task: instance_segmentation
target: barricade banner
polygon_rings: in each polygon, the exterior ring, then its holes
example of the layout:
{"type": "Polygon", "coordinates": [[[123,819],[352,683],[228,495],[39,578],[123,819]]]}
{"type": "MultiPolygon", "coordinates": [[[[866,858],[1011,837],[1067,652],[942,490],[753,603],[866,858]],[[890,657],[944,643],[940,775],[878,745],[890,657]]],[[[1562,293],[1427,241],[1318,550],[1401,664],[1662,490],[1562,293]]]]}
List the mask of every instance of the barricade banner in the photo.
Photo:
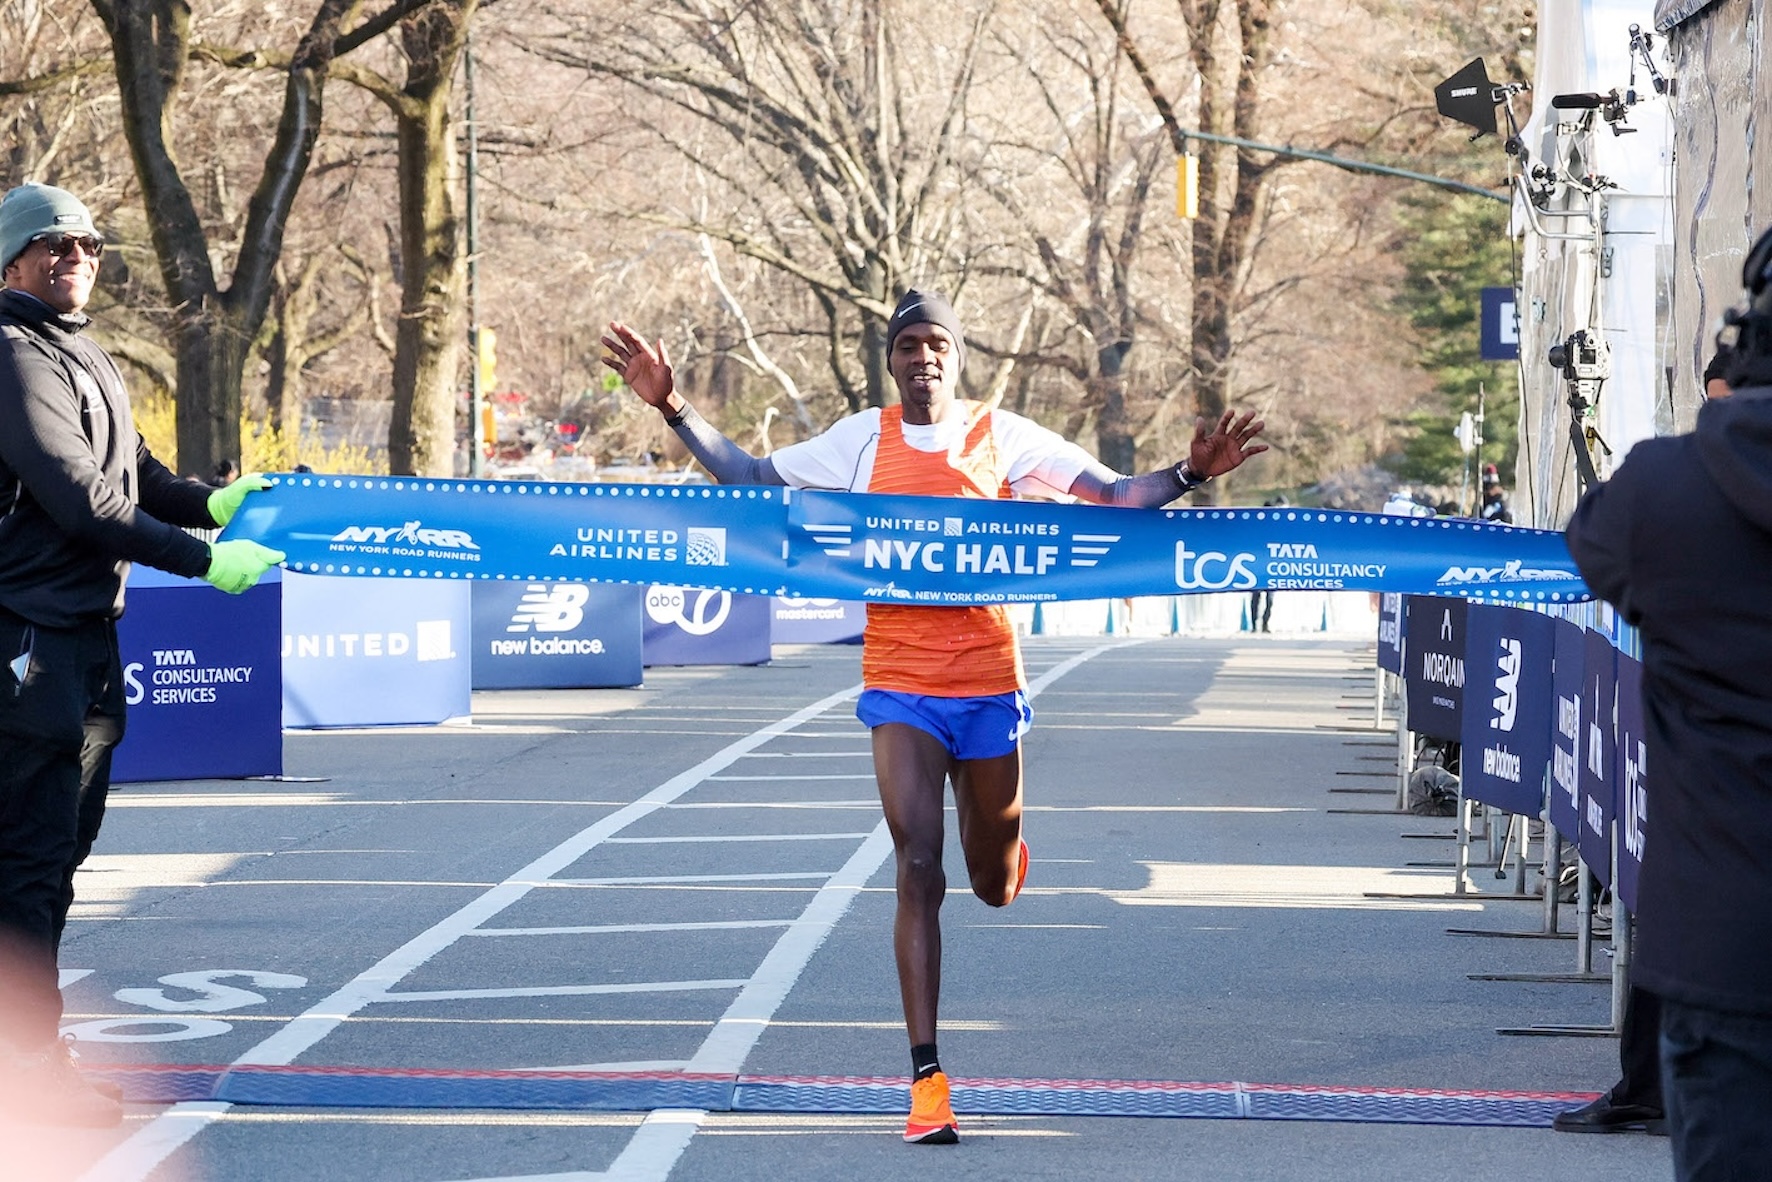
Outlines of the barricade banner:
{"type": "Polygon", "coordinates": [[[1404,607],[1404,596],[1396,593],[1384,593],[1380,599],[1377,650],[1378,667],[1398,676],[1402,676],[1404,669],[1403,629],[1404,607]]]}
{"type": "Polygon", "coordinates": [[[185,579],[138,566],[130,579],[128,611],[117,625],[128,719],[125,737],[115,753],[111,779],[119,782],[277,775],[282,771],[282,688],[279,652],[281,590],[278,570],[240,596],[225,596],[200,579],[185,579]]]}
{"type": "Polygon", "coordinates": [[[1583,860],[1603,885],[1611,885],[1612,846],[1611,833],[1616,792],[1615,779],[1617,755],[1616,719],[1616,649],[1603,634],[1591,630],[1584,635],[1583,687],[1581,704],[1582,760],[1580,771],[1581,807],[1578,843],[1583,860]]]}
{"type": "Polygon", "coordinates": [[[1583,691],[1586,644],[1584,631],[1580,626],[1566,619],[1555,619],[1553,626],[1554,640],[1553,690],[1555,701],[1549,819],[1554,828],[1568,841],[1575,842],[1579,834],[1582,735],[1580,705],[1583,691]]]}
{"type": "Polygon", "coordinates": [[[477,689],[518,688],[623,687],[642,683],[642,589],[618,585],[476,581],[471,587],[472,619],[472,686],[477,689]]]}
{"type": "Polygon", "coordinates": [[[771,659],[771,625],[772,599],[765,596],[735,595],[728,591],[658,585],[645,590],[643,660],[647,666],[720,664],[725,665],[763,664],[771,659]]]}
{"type": "Polygon", "coordinates": [[[1588,597],[1560,534],[1469,521],[1298,509],[1134,510],[1087,505],[791,491],[782,488],[572,484],[297,475],[277,477],[276,487],[249,499],[224,536],[257,540],[288,552],[288,568],[314,575],[664,584],[780,595],[958,605],[1270,589],[1393,591],[1519,602],[1570,602],[1588,597]]]}
{"type": "Polygon", "coordinates": [[[432,724],[471,713],[470,594],[466,584],[414,584],[396,579],[347,580],[287,573],[284,578],[283,723],[288,728],[432,724]]]}
{"type": "Polygon", "coordinates": [[[1461,772],[1464,795],[1512,813],[1534,816],[1541,814],[1552,745],[1554,624],[1552,618],[1535,612],[1493,605],[1470,605],[1467,622],[1467,690],[1463,719],[1461,772]]]}
{"type": "Polygon", "coordinates": [[[811,643],[818,644],[859,642],[865,625],[866,604],[823,598],[776,597],[772,605],[771,639],[773,643],[811,643]]]}
{"type": "Polygon", "coordinates": [[[1621,653],[1616,663],[1618,718],[1618,801],[1617,896],[1633,915],[1637,909],[1637,890],[1644,849],[1648,807],[1646,784],[1646,736],[1642,684],[1643,666],[1638,660],[1621,653]]]}
{"type": "Polygon", "coordinates": [[[1461,741],[1463,727],[1468,603],[1462,600],[1409,596],[1404,624],[1406,663],[1404,675],[1409,731],[1447,741],[1461,741]]]}

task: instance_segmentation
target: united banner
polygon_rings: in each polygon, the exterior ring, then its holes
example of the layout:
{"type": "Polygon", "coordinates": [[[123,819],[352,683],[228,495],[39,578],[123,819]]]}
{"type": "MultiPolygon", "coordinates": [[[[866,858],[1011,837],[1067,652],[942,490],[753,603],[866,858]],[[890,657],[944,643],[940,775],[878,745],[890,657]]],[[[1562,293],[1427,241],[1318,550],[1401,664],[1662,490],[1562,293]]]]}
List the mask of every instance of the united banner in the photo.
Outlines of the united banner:
{"type": "Polygon", "coordinates": [[[1456,519],[1428,519],[1309,509],[1136,510],[1087,505],[794,491],[777,487],[586,484],[288,475],[247,501],[224,536],[256,540],[287,552],[291,571],[350,576],[663,584],[761,594],[950,605],[1284,589],[1390,591],[1522,603],[1569,602],[1589,597],[1559,534],[1456,519]]]}

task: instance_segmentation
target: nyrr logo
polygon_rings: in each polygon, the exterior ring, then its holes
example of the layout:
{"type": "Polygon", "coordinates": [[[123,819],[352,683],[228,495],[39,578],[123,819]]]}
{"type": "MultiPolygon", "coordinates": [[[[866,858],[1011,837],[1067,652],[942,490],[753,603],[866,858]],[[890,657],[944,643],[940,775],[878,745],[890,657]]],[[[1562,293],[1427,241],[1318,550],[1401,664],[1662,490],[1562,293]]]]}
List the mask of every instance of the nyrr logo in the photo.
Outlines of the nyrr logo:
{"type": "Polygon", "coordinates": [[[1512,560],[1500,567],[1451,567],[1437,579],[1437,585],[1460,584],[1482,584],[1545,580],[1575,580],[1580,577],[1575,571],[1555,568],[1526,568],[1520,560],[1512,560]]]}
{"type": "Polygon", "coordinates": [[[1500,650],[1497,657],[1498,674],[1495,683],[1497,695],[1492,703],[1497,714],[1491,719],[1490,728],[1508,732],[1513,730],[1517,713],[1517,688],[1522,665],[1522,652],[1520,643],[1516,638],[1500,638],[1500,650]]]}
{"type": "Polygon", "coordinates": [[[1240,553],[1232,557],[1222,552],[1192,552],[1184,541],[1176,541],[1175,583],[1181,590],[1196,591],[1244,590],[1255,588],[1257,581],[1250,564],[1257,558],[1253,553],[1240,553]]]}
{"type": "Polygon", "coordinates": [[[722,527],[690,527],[685,530],[687,549],[685,561],[687,565],[716,566],[727,566],[726,528],[722,527]]]}
{"type": "Polygon", "coordinates": [[[530,584],[509,624],[505,630],[511,633],[523,633],[532,630],[539,633],[569,632],[577,629],[584,620],[584,606],[590,598],[590,587],[580,584],[530,584]]]}
{"type": "Polygon", "coordinates": [[[393,547],[432,547],[446,549],[479,550],[468,532],[459,530],[422,528],[422,521],[412,520],[399,527],[371,526],[350,526],[341,531],[330,540],[335,543],[393,547]]]}

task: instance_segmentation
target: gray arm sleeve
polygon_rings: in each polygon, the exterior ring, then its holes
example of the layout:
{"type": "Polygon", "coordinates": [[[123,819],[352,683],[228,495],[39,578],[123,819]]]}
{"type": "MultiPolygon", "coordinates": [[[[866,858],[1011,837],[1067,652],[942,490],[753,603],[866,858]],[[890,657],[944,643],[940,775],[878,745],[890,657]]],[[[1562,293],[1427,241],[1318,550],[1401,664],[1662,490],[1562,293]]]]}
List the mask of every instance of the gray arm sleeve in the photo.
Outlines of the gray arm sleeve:
{"type": "Polygon", "coordinates": [[[752,456],[702,418],[693,406],[686,403],[682,419],[673,429],[694,457],[703,465],[720,485],[740,484],[785,486],[787,482],[776,470],[771,460],[752,456]]]}
{"type": "Polygon", "coordinates": [[[1173,467],[1138,476],[1122,475],[1098,463],[1093,463],[1076,477],[1068,491],[1079,499],[1093,503],[1123,507],[1153,508],[1165,505],[1188,491],[1173,467]]]}

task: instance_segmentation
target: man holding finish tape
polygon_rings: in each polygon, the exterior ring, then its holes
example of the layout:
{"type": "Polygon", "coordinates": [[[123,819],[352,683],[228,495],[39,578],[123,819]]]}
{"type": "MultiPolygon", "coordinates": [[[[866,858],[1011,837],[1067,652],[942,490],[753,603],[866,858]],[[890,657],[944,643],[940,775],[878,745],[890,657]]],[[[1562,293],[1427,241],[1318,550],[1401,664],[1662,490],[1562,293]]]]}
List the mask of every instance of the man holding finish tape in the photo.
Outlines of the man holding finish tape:
{"type": "MultiPolygon", "coordinates": [[[[863,655],[864,685],[856,715],[870,728],[877,785],[896,851],[897,893],[894,946],[913,1067],[912,1104],[903,1139],[916,1143],[954,1143],[958,1138],[947,1079],[936,1056],[941,954],[939,910],[947,889],[942,859],[944,783],[953,781],[961,843],[973,893],[993,908],[1013,902],[1027,876],[1028,848],[1022,837],[1021,739],[1032,720],[1015,631],[1002,606],[930,607],[869,603],[863,655]]],[[[962,327],[952,307],[940,295],[911,290],[899,302],[887,326],[887,368],[899,391],[900,404],[848,416],[822,434],[758,460],[711,426],[676,392],[668,351],[615,322],[603,338],[604,363],[655,409],[721,484],[760,484],[843,491],[1001,499],[1020,493],[1134,507],[1160,507],[1266,449],[1255,414],[1226,412],[1214,427],[1199,419],[1187,459],[1152,473],[1128,477],[1108,469],[1075,444],[1021,416],[956,396],[966,354],[962,327]]]]}
{"type": "Polygon", "coordinates": [[[284,555],[250,541],[205,542],[175,527],[214,528],[227,524],[249,492],[270,486],[261,476],[243,477],[220,489],[178,478],[153,457],[137,432],[121,375],[106,352],[80,335],[104,246],[87,209],[71,192],[28,183],[0,198],[0,544],[0,1116],[58,1125],[114,1126],[123,1115],[114,1089],[97,1090],[80,1076],[58,1031],[62,1011],[56,956],[73,897],[74,872],[92,848],[104,813],[113,750],[124,734],[125,699],[116,632],[130,563],[139,562],[240,594],[284,555]]]}

